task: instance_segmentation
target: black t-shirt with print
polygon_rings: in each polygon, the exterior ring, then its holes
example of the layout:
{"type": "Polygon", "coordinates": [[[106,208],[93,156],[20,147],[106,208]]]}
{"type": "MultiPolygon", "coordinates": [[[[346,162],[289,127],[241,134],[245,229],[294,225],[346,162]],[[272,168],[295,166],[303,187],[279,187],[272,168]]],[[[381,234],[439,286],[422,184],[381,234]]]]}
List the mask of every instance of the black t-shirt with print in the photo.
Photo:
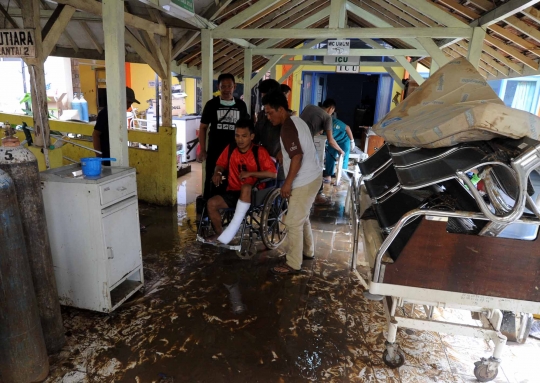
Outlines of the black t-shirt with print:
{"type": "Polygon", "coordinates": [[[221,105],[219,97],[215,97],[206,103],[201,118],[201,123],[209,125],[209,130],[208,149],[209,155],[214,151],[217,158],[227,145],[234,142],[235,134],[235,124],[239,119],[249,117],[246,104],[241,100],[235,97],[235,104],[232,106],[221,105]]]}

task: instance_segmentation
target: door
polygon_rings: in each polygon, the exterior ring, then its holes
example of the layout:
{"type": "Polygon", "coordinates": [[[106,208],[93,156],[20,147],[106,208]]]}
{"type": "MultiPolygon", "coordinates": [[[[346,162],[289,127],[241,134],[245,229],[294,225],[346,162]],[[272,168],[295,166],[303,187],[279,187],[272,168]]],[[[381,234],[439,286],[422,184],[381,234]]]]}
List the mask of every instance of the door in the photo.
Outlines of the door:
{"type": "Polygon", "coordinates": [[[109,288],[116,284],[116,283],[137,267],[142,265],[141,253],[140,230],[138,211],[137,197],[133,197],[103,210],[103,233],[105,241],[108,266],[108,278],[109,288]]]}

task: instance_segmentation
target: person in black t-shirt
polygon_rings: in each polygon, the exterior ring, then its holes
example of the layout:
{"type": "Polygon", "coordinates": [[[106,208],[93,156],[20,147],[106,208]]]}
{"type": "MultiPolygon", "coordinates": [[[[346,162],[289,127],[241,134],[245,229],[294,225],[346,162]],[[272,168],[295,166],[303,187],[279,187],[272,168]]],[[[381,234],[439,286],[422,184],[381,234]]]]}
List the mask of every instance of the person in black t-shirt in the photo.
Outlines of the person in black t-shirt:
{"type": "Polygon", "coordinates": [[[219,156],[227,146],[235,141],[235,124],[240,119],[249,118],[246,104],[240,99],[233,97],[233,93],[236,87],[234,75],[228,74],[221,74],[218,78],[218,86],[220,93],[220,97],[215,97],[206,103],[202,114],[199,132],[200,152],[197,158],[199,162],[206,161],[206,176],[204,182],[204,193],[203,195],[206,200],[211,197],[211,188],[212,174],[219,156]],[[208,136],[208,144],[206,141],[207,130],[209,131],[208,136]]]}
{"type": "MultiPolygon", "coordinates": [[[[110,158],[110,151],[109,128],[108,113],[107,106],[98,113],[98,114],[92,137],[93,139],[93,146],[95,150],[103,152],[100,155],[96,153],[96,157],[110,158]]],[[[130,88],[126,86],[126,100],[127,104],[126,109],[127,110],[131,107],[132,103],[140,104],[138,100],[136,100],[134,91],[130,88]]],[[[110,166],[110,161],[106,161],[102,163],[105,166],[110,166]]]]}

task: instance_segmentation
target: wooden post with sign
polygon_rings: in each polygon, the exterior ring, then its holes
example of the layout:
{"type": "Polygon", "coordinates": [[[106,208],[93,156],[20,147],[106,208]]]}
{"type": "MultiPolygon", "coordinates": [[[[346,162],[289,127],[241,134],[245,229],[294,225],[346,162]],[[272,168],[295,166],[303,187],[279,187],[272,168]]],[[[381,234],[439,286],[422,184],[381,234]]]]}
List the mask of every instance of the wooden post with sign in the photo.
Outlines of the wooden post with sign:
{"type": "Polygon", "coordinates": [[[47,111],[47,100],[44,75],[44,58],[42,57],[43,51],[40,18],[40,6],[38,0],[30,0],[21,2],[23,22],[25,28],[34,28],[34,37],[35,53],[34,58],[25,59],[29,71],[31,88],[33,120],[34,120],[35,145],[44,149],[47,168],[49,167],[47,149],[49,145],[48,139],[50,128],[48,124],[47,111]]]}
{"type": "Polygon", "coordinates": [[[54,46],[75,11],[71,6],[59,4],[42,31],[40,20],[40,0],[26,0],[21,2],[21,6],[24,29],[0,30],[0,56],[22,57],[27,65],[30,77],[35,139],[34,142],[35,146],[43,148],[47,168],[49,168],[48,148],[50,144],[50,129],[48,121],[48,112],[44,63],[48,55],[54,46]],[[47,46],[45,50],[43,45],[47,46]]]}

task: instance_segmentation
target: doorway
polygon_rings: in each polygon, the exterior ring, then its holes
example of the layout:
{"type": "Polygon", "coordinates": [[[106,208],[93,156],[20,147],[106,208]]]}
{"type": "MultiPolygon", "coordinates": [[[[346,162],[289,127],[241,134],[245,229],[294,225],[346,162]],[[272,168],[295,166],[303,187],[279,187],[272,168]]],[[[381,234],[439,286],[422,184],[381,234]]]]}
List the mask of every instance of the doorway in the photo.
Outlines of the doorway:
{"type": "Polygon", "coordinates": [[[300,111],[309,104],[318,105],[328,98],[335,99],[337,107],[335,116],[350,126],[354,133],[360,133],[362,126],[372,126],[386,115],[390,109],[392,90],[392,78],[387,74],[372,73],[350,74],[315,72],[303,72],[303,83],[300,104],[300,111]]]}

